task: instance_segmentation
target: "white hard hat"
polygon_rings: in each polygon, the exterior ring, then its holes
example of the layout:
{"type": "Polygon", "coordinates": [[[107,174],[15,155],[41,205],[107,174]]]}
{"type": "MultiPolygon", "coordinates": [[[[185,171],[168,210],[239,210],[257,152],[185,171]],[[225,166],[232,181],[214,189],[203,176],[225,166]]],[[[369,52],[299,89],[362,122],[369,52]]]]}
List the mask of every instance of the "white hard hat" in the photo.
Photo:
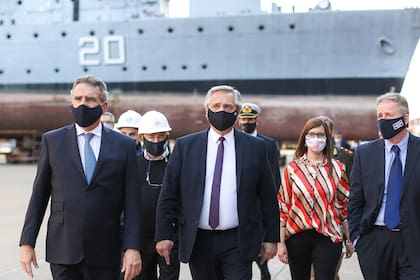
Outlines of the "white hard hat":
{"type": "Polygon", "coordinates": [[[142,118],[140,114],[133,110],[129,110],[125,112],[119,117],[117,124],[116,122],[115,127],[118,128],[122,128],[126,127],[131,128],[138,128],[141,118],[142,118]]]}
{"type": "Polygon", "coordinates": [[[139,134],[148,134],[160,132],[167,132],[171,131],[171,127],[169,125],[167,118],[162,113],[155,111],[150,111],[146,113],[145,113],[141,119],[138,131],[139,134]]]}

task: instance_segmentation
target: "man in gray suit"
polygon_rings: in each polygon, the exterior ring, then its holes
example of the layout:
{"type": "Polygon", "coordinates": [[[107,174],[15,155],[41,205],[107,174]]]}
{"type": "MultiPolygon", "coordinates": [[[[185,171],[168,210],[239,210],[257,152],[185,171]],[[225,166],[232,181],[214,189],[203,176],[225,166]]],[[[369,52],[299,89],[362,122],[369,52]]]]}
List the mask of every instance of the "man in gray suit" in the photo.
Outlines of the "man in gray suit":
{"type": "Polygon", "coordinates": [[[84,76],[75,80],[71,93],[71,110],[75,123],[46,133],[42,136],[40,157],[32,194],[27,211],[20,241],[20,262],[25,272],[33,278],[32,265],[37,267],[35,248],[36,239],[49,201],[51,199],[50,217],[48,221],[46,259],[50,264],[53,279],[69,279],[114,280],[119,279],[121,256],[121,250],[125,251],[121,270],[125,273],[125,280],[132,279],[141,272],[140,243],[140,206],[139,177],[137,171],[135,144],[132,139],[105,127],[100,122],[100,116],[107,108],[107,88],[103,81],[93,76],[84,76]],[[124,233],[121,241],[120,216],[124,211],[124,233]]]}
{"type": "Polygon", "coordinates": [[[262,263],[275,256],[279,239],[279,212],[274,183],[266,157],[264,142],[259,138],[250,136],[233,128],[241,105],[241,97],[239,91],[229,86],[215,86],[208,91],[204,104],[210,125],[210,129],[182,137],[177,140],[166,171],[157,207],[156,246],[158,253],[166,258],[167,264],[176,233],[174,223],[178,220],[179,252],[180,261],[189,263],[192,276],[195,280],[219,279],[232,280],[252,278],[252,262],[260,254],[262,263]],[[262,238],[260,230],[262,225],[265,234],[262,238]],[[260,207],[261,215],[257,214],[260,207]]]}

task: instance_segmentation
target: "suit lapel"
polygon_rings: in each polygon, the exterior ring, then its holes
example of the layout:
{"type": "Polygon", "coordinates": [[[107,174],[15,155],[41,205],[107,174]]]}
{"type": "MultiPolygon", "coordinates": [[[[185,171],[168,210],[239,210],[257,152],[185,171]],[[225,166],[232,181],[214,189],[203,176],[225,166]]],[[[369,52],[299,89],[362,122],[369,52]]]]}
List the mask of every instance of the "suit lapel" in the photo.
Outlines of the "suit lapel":
{"type": "Polygon", "coordinates": [[[83,178],[85,178],[85,176],[79,150],[77,137],[75,125],[72,125],[68,127],[67,133],[67,137],[65,137],[66,141],[68,141],[68,145],[66,146],[70,147],[71,158],[72,158],[75,164],[78,171],[83,178]]]}
{"type": "Polygon", "coordinates": [[[209,130],[206,130],[198,136],[198,140],[197,142],[198,144],[196,154],[198,157],[199,169],[197,173],[196,172],[196,177],[200,184],[199,184],[202,189],[200,193],[202,194],[201,201],[203,198],[205,186],[206,170],[207,156],[208,134],[209,130]]]}
{"type": "Polygon", "coordinates": [[[242,171],[243,162],[244,148],[243,138],[237,130],[236,129],[234,130],[235,146],[236,168],[236,170],[237,192],[239,189],[241,181],[241,176],[240,175],[242,171]]]}
{"type": "Polygon", "coordinates": [[[381,204],[383,199],[385,184],[385,143],[383,139],[382,139],[376,143],[376,148],[375,153],[372,157],[373,162],[374,160],[373,166],[375,166],[376,171],[372,174],[377,174],[378,178],[380,178],[379,182],[378,180],[378,185],[379,191],[376,193],[380,194],[377,198],[376,204],[379,208],[381,204]]]}
{"type": "Polygon", "coordinates": [[[404,172],[403,177],[403,181],[401,193],[401,197],[402,197],[406,190],[407,190],[410,178],[411,178],[416,175],[413,174],[416,166],[416,161],[419,159],[420,155],[420,148],[418,147],[420,142],[418,138],[410,134],[409,136],[407,148],[407,153],[404,172]]]}

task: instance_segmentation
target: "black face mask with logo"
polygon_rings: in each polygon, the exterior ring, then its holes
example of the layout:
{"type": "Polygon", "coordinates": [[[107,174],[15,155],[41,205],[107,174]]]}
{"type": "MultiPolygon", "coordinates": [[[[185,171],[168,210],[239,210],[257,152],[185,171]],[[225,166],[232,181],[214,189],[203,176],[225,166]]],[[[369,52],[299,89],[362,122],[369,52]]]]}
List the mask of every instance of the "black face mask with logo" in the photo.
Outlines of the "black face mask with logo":
{"type": "Polygon", "coordinates": [[[254,132],[256,128],[256,123],[245,123],[241,125],[243,131],[249,134],[254,132]]]}
{"type": "Polygon", "coordinates": [[[233,126],[236,120],[237,116],[237,111],[235,111],[231,113],[229,113],[225,111],[214,112],[209,109],[208,108],[208,113],[207,115],[208,119],[212,126],[214,126],[217,130],[222,131],[224,131],[233,126]]]}
{"type": "Polygon", "coordinates": [[[384,139],[390,139],[397,135],[399,133],[405,128],[408,126],[404,123],[404,114],[403,116],[393,119],[379,119],[378,122],[378,126],[381,133],[384,139]]]}
{"type": "Polygon", "coordinates": [[[166,138],[165,140],[158,142],[154,142],[148,141],[144,136],[143,141],[144,147],[147,152],[154,156],[158,156],[162,155],[167,148],[168,146],[168,139],[166,138]]]}
{"type": "Polygon", "coordinates": [[[71,105],[70,110],[73,116],[74,121],[80,126],[83,127],[87,127],[91,125],[96,121],[99,119],[102,114],[102,107],[103,106],[99,105],[93,108],[91,108],[85,105],[81,105],[76,108],[71,105]]]}

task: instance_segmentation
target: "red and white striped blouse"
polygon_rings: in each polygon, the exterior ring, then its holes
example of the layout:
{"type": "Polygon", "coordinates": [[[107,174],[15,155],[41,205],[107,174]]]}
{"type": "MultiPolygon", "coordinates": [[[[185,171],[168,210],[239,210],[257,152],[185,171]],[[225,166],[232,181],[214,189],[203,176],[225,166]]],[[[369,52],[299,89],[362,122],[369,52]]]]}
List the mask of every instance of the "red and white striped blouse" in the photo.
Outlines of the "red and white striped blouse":
{"type": "Polygon", "coordinates": [[[306,155],[292,161],[285,168],[278,196],[280,211],[280,225],[286,227],[285,239],[292,235],[305,230],[314,229],[319,233],[329,237],[334,243],[342,241],[341,222],[347,218],[347,209],[349,190],[348,180],[341,162],[332,159],[333,172],[331,178],[326,158],[318,165],[310,165],[306,155]]]}

